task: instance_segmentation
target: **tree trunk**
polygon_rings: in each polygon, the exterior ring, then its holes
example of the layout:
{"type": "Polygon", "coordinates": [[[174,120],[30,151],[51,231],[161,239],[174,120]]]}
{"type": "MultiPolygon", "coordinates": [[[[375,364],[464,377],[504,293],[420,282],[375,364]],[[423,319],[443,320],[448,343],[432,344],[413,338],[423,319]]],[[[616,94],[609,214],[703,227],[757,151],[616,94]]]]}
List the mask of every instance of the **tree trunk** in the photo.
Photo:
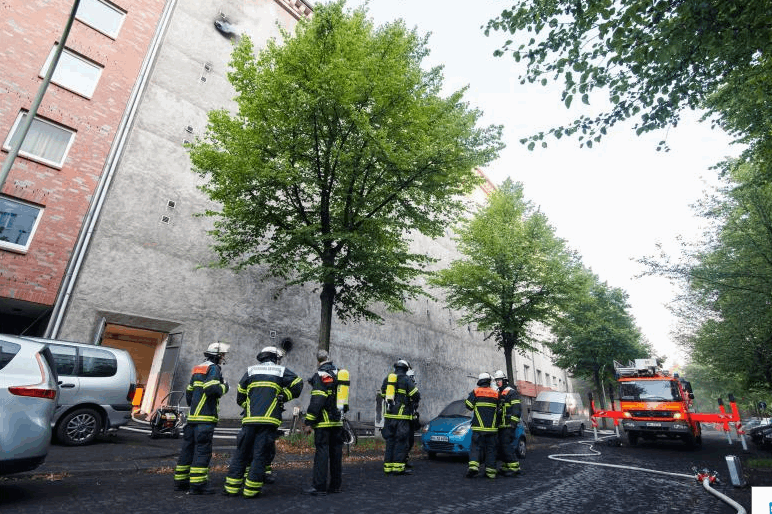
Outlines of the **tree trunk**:
{"type": "Polygon", "coordinates": [[[502,343],[501,345],[504,352],[506,370],[506,374],[510,383],[511,384],[515,385],[516,383],[513,366],[512,352],[515,346],[516,338],[512,333],[502,333],[502,343]]]}
{"type": "Polygon", "coordinates": [[[330,340],[331,326],[336,289],[334,284],[323,284],[322,291],[320,295],[321,311],[318,344],[318,349],[322,349],[329,352],[330,340]]]}

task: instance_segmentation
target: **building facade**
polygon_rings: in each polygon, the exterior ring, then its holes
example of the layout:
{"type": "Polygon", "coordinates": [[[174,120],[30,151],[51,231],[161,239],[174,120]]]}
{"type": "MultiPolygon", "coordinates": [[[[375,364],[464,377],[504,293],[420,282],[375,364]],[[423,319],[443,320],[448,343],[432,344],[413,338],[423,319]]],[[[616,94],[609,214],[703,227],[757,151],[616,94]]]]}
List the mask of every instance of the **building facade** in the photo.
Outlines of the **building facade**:
{"type": "MultiPolygon", "coordinates": [[[[284,363],[305,379],[314,372],[320,310],[318,292],[298,285],[274,297],[281,283],[263,279],[263,269],[250,269],[238,272],[205,267],[215,259],[206,235],[212,220],[193,216],[213,206],[197,188],[201,180],[193,173],[184,143],[203,133],[210,109],[224,108],[235,109],[234,92],[226,77],[233,40],[247,33],[259,50],[270,38],[281,38],[279,26],[291,30],[300,18],[312,15],[310,4],[301,0],[225,0],[215,3],[204,0],[166,1],[158,28],[162,40],[148,52],[150,67],[138,76],[140,96],[110,173],[109,186],[97,201],[101,207],[88,226],[88,236],[77,259],[70,263],[45,335],[125,348],[133,355],[144,392],[140,410],[150,412],[170,392],[184,387],[191,367],[203,360],[203,351],[211,341],[228,341],[232,348],[223,373],[233,385],[265,345],[278,345],[288,350],[284,363]]],[[[459,313],[448,310],[443,303],[425,299],[409,302],[410,313],[382,313],[384,324],[332,322],[331,353],[335,362],[352,373],[351,418],[365,421],[374,420],[376,391],[396,360],[403,357],[413,364],[423,396],[421,412],[425,417],[436,414],[447,402],[464,397],[474,385],[478,373],[504,367],[504,355],[471,326],[458,325],[459,313]]],[[[412,244],[439,259],[438,268],[458,256],[449,233],[436,241],[417,236],[412,244]]],[[[237,417],[240,410],[232,393],[221,401],[222,417],[237,417]]],[[[560,376],[560,371],[544,362],[541,366],[552,376],[560,376]]],[[[307,406],[309,390],[291,406],[307,406]]],[[[515,365],[522,369],[522,356],[517,355],[515,365]]]]}
{"type": "MultiPolygon", "coordinates": [[[[0,327],[6,332],[40,333],[50,315],[90,204],[105,173],[105,167],[165,4],[165,0],[81,0],[76,16],[59,61],[34,121],[0,193],[0,327]]],[[[5,160],[12,143],[18,139],[20,122],[26,117],[51,62],[73,5],[72,0],[54,0],[43,2],[8,0],[4,4],[0,35],[0,134],[3,142],[0,159],[5,160]]]]}

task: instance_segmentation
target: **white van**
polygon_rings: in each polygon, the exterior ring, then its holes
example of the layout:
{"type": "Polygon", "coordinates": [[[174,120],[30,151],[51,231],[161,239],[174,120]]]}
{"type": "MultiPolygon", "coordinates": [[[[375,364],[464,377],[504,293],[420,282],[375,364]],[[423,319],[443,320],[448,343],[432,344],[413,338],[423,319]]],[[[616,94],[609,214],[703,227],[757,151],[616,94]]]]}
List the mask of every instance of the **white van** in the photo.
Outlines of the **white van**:
{"type": "Polygon", "coordinates": [[[589,420],[584,412],[584,408],[579,394],[575,393],[548,391],[541,391],[530,409],[529,430],[535,434],[549,432],[559,434],[564,437],[571,433],[582,435],[584,430],[589,424],[589,420]]]}

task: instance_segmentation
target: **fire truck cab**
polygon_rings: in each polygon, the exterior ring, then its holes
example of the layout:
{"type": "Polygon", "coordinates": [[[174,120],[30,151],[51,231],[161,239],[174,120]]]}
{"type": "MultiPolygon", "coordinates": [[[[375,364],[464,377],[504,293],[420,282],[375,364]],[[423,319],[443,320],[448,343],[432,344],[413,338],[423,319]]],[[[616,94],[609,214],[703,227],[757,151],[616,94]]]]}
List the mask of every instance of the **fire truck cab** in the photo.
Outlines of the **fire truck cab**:
{"type": "Polygon", "coordinates": [[[614,362],[618,385],[618,395],[621,414],[620,423],[625,432],[630,445],[635,445],[639,438],[651,440],[661,437],[682,439],[689,447],[696,447],[702,443],[700,422],[693,418],[693,403],[694,395],[689,382],[658,367],[655,359],[636,359],[632,366],[622,366],[614,362]]]}

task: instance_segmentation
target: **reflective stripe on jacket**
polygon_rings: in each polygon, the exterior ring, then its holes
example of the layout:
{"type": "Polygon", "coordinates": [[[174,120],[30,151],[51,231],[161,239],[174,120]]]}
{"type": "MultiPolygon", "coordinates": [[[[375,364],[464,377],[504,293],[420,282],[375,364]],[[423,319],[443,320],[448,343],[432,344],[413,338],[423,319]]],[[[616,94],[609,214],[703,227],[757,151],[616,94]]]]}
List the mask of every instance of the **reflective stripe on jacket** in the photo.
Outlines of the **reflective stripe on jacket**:
{"type": "Polygon", "coordinates": [[[221,371],[219,366],[209,361],[193,367],[191,378],[186,390],[186,399],[190,409],[187,421],[191,423],[214,423],[218,422],[219,404],[219,398],[228,391],[228,385],[223,382],[221,371]]]}
{"type": "Polygon", "coordinates": [[[337,397],[337,374],[338,370],[332,362],[328,361],[321,364],[318,370],[310,380],[312,388],[310,401],[306,415],[306,419],[314,428],[339,427],[343,425],[341,414],[336,405],[337,397]]]}
{"type": "Polygon", "coordinates": [[[471,427],[474,432],[498,432],[499,391],[490,387],[476,387],[469,395],[465,403],[466,408],[473,412],[471,427]]]}
{"type": "Polygon", "coordinates": [[[508,385],[499,390],[500,398],[500,428],[510,427],[520,421],[521,413],[521,402],[517,390],[508,385]]]}
{"type": "Polygon", "coordinates": [[[270,362],[264,362],[250,367],[239,382],[236,402],[246,411],[241,424],[263,424],[280,426],[282,419],[283,404],[278,397],[281,393],[284,397],[284,401],[289,401],[299,396],[303,387],[302,380],[293,372],[287,368],[270,362]]]}
{"type": "MultiPolygon", "coordinates": [[[[412,420],[413,415],[420,400],[420,394],[414,381],[409,377],[401,370],[395,372],[397,379],[394,402],[385,412],[384,417],[394,419],[412,420]]],[[[385,396],[388,382],[388,375],[383,382],[381,390],[381,394],[385,396]]]]}

